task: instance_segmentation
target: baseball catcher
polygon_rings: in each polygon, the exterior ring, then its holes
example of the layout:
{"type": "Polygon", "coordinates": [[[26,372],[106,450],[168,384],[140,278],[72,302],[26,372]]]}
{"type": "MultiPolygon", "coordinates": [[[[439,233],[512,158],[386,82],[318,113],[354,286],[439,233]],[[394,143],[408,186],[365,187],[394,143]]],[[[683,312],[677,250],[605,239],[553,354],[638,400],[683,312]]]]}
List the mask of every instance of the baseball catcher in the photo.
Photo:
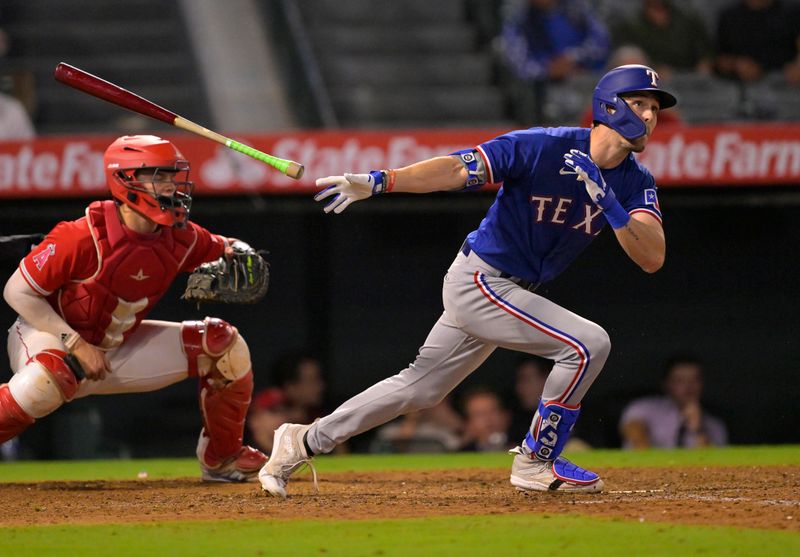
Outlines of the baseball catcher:
{"type": "Polygon", "coordinates": [[[214,317],[180,323],[144,319],[178,274],[211,264],[226,268],[208,282],[208,296],[226,302],[226,288],[254,300],[266,290],[266,264],[247,244],[212,233],[189,220],[193,184],[188,181],[189,163],[171,142],[150,135],[118,137],[106,150],[103,163],[112,200],[91,202],[81,219],[59,223],[22,261],[5,286],[4,298],[19,315],[10,330],[8,348],[13,377],[0,387],[0,443],[9,440],[68,401],[90,395],[154,391],[189,377],[198,378],[202,425],[197,450],[203,481],[238,482],[253,479],[268,457],[242,443],[243,427],[253,388],[253,376],[248,345],[233,325],[214,317]],[[225,289],[213,283],[223,277],[225,289]]]}

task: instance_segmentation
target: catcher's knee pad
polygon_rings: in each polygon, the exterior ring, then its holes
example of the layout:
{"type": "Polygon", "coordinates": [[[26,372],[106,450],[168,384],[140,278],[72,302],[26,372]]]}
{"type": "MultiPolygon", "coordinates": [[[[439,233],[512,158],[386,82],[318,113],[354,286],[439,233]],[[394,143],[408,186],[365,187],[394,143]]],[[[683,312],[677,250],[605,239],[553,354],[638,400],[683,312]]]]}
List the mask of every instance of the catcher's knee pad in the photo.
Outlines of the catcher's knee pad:
{"type": "Polygon", "coordinates": [[[48,350],[36,354],[28,364],[19,369],[8,383],[10,393],[22,409],[33,418],[38,418],[48,415],[65,402],[72,400],[78,390],[78,383],[73,373],[68,367],[63,359],[66,354],[58,350],[48,350]]]}
{"type": "Polygon", "coordinates": [[[249,348],[234,326],[219,318],[206,317],[203,321],[183,321],[182,326],[182,339],[189,366],[189,375],[204,377],[215,370],[226,380],[234,381],[246,375],[251,369],[251,364],[249,348]]]}
{"type": "Polygon", "coordinates": [[[554,460],[560,455],[577,420],[580,413],[580,406],[572,407],[554,402],[546,403],[540,401],[538,409],[539,417],[532,431],[527,432],[525,443],[534,455],[541,460],[554,460]]]}

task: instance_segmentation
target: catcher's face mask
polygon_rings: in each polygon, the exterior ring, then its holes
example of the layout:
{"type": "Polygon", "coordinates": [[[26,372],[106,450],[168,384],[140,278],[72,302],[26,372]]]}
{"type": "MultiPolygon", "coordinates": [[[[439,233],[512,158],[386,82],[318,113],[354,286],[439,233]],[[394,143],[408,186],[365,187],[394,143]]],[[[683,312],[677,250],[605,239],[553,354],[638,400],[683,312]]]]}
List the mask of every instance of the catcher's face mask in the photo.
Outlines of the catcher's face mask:
{"type": "Polygon", "coordinates": [[[126,180],[126,185],[128,192],[128,199],[137,195],[139,203],[133,208],[158,223],[180,228],[185,226],[188,220],[191,206],[194,184],[188,180],[188,162],[184,168],[152,168],[136,169],[131,178],[126,180]]]}
{"type": "Polygon", "coordinates": [[[108,186],[113,197],[152,221],[165,226],[184,227],[188,221],[193,185],[188,179],[189,163],[172,143],[155,136],[121,136],[109,146],[104,155],[104,161],[108,186]]]}

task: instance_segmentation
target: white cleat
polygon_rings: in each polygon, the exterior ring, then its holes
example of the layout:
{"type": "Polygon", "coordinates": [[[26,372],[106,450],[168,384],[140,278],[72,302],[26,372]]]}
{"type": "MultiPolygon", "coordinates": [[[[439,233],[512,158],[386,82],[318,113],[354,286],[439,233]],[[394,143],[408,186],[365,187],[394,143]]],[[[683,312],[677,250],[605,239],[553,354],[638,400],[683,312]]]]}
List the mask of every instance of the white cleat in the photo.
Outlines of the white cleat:
{"type": "Polygon", "coordinates": [[[523,452],[519,446],[509,452],[515,455],[510,478],[511,484],[521,491],[548,491],[595,493],[603,491],[604,483],[597,474],[577,466],[566,459],[560,456],[553,461],[544,461],[533,458],[523,452]]]}
{"type": "Polygon", "coordinates": [[[262,491],[269,495],[286,499],[287,495],[286,488],[287,482],[274,476],[263,473],[263,468],[258,477],[262,487],[262,491]]]}
{"type": "Polygon", "coordinates": [[[286,499],[286,487],[290,476],[305,465],[309,466],[312,471],[315,491],[318,491],[316,470],[311,462],[313,457],[309,457],[303,442],[303,437],[310,428],[310,425],[291,424],[284,424],[277,429],[275,433],[272,453],[269,460],[260,471],[258,475],[263,491],[270,495],[286,499]]]}

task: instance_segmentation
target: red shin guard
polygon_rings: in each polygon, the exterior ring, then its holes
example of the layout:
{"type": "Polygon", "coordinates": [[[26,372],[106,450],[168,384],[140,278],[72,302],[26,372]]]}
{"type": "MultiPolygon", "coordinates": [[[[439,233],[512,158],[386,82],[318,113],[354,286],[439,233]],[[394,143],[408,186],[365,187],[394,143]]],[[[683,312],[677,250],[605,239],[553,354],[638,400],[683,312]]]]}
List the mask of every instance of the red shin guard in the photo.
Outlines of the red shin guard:
{"type": "Polygon", "coordinates": [[[206,378],[200,378],[200,404],[203,420],[204,430],[203,435],[209,440],[201,458],[203,464],[212,468],[217,466],[238,455],[242,448],[244,425],[250,402],[253,389],[253,375],[251,370],[245,376],[222,387],[217,386],[206,378]]]}
{"type": "Polygon", "coordinates": [[[17,436],[30,426],[35,420],[24,411],[13,397],[7,384],[5,384],[0,387],[0,443],[5,442],[17,436]]]}

